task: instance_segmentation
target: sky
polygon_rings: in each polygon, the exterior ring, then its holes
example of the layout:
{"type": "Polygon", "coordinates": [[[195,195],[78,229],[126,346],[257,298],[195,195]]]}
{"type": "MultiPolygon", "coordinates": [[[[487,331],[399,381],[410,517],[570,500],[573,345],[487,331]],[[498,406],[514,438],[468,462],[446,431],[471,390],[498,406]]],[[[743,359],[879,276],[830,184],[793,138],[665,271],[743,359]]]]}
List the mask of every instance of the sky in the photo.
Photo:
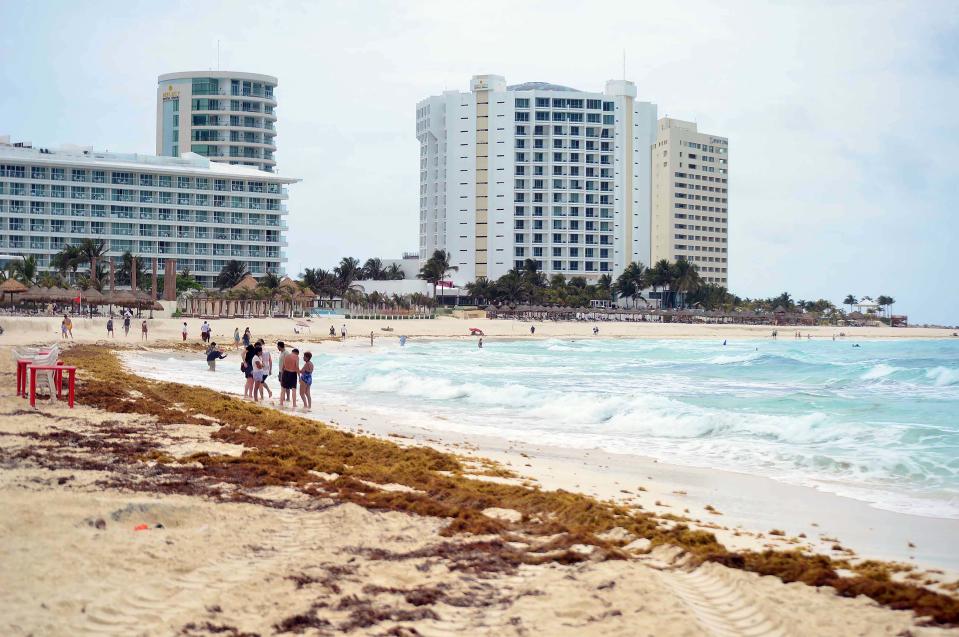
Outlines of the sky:
{"type": "Polygon", "coordinates": [[[0,2],[0,83],[0,134],[50,147],[71,143],[122,152],[155,152],[156,77],[162,73],[210,69],[220,69],[277,75],[277,172],[303,180],[290,188],[288,271],[333,266],[343,256],[395,258],[418,247],[418,143],[415,137],[415,103],[449,89],[467,90],[472,74],[503,74],[509,83],[544,81],[600,92],[608,79],[626,77],[637,84],[638,99],[657,103],[659,115],[696,121],[701,131],[729,137],[729,274],[731,291],[743,297],[768,297],[788,290],[797,300],[889,294],[913,323],[959,324],[959,297],[954,264],[959,238],[959,2],[773,2],[517,1],[396,2],[166,1],[0,2]]]}

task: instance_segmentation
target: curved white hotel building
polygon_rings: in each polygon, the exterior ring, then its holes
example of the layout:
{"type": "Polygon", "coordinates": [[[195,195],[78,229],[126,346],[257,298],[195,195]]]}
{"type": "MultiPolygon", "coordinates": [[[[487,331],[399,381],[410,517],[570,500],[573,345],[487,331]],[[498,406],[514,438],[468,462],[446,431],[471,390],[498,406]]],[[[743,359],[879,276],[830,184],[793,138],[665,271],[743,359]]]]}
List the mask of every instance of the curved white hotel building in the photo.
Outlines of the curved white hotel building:
{"type": "Polygon", "coordinates": [[[249,73],[220,71],[200,71],[164,74],[158,77],[157,99],[156,155],[177,157],[190,151],[217,162],[254,167],[271,173],[275,168],[276,105],[275,90],[279,81],[273,76],[249,73]]]}
{"type": "Polygon", "coordinates": [[[296,181],[248,166],[219,164],[192,153],[171,157],[97,152],[87,148],[44,149],[9,143],[9,138],[0,138],[0,254],[36,256],[41,270],[49,270],[50,258],[66,244],[75,244],[84,238],[105,239],[109,257],[117,260],[126,250],[143,259],[158,258],[161,272],[167,259],[176,259],[176,270],[189,269],[205,287],[215,287],[215,279],[227,260],[240,260],[256,277],[267,272],[284,272],[287,185],[296,181]]]}
{"type": "Polygon", "coordinates": [[[544,273],[595,279],[604,274],[617,275],[630,261],[650,262],[650,150],[655,140],[657,105],[636,99],[636,86],[630,81],[610,80],[601,93],[538,82],[509,85],[501,75],[474,75],[468,92],[448,91],[417,103],[416,131],[420,146],[420,257],[427,258],[436,248],[448,251],[458,269],[451,278],[461,284],[479,277],[497,278],[529,258],[537,262],[544,273]]]}

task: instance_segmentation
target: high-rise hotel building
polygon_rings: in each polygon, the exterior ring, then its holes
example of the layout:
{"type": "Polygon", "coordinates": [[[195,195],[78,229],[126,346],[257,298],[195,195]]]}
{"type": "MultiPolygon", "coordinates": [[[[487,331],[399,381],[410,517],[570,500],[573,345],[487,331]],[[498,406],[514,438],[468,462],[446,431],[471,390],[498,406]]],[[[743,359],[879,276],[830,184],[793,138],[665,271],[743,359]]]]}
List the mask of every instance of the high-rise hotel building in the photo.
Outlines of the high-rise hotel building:
{"type": "Polygon", "coordinates": [[[650,264],[662,259],[673,261],[682,257],[696,266],[705,282],[728,287],[728,138],[698,132],[695,123],[662,117],[658,123],[655,143],[652,149],[652,207],[650,264]]]}
{"type": "Polygon", "coordinates": [[[604,92],[590,92],[539,82],[510,85],[499,75],[474,75],[469,92],[449,91],[417,103],[416,132],[420,145],[420,258],[427,258],[437,249],[446,250],[459,270],[450,276],[460,285],[480,277],[495,279],[532,258],[544,273],[595,279],[604,274],[616,275],[631,261],[650,262],[650,150],[655,138],[657,106],[636,99],[636,88],[631,81],[608,81],[604,92]]]}
{"type": "Polygon", "coordinates": [[[65,245],[88,238],[105,240],[109,257],[117,261],[126,250],[142,259],[158,258],[161,272],[167,258],[176,259],[176,270],[189,269],[205,287],[215,287],[215,279],[227,260],[241,260],[254,275],[284,271],[287,185],[298,181],[246,166],[219,164],[189,152],[181,157],[158,157],[132,154],[104,153],[82,148],[48,150],[9,143],[9,138],[0,138],[0,254],[35,256],[42,270],[49,270],[51,257],[65,245]]]}
{"type": "Polygon", "coordinates": [[[156,154],[177,157],[184,153],[193,152],[217,162],[254,167],[271,173],[275,167],[276,105],[275,91],[278,81],[272,76],[239,72],[202,71],[164,74],[158,77],[157,100],[156,154]]]}

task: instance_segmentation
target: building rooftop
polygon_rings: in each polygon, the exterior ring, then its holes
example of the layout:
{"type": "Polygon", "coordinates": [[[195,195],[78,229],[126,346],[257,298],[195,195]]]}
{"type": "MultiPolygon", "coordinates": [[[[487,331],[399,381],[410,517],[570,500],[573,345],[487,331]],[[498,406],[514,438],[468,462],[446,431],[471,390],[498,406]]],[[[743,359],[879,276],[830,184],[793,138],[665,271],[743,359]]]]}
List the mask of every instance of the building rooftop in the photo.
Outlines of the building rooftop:
{"type": "Polygon", "coordinates": [[[578,89],[546,82],[528,82],[507,86],[507,90],[514,91],[542,90],[557,91],[579,92],[583,92],[578,89]]]}
{"type": "Polygon", "coordinates": [[[204,71],[184,72],[177,72],[158,75],[158,83],[179,79],[204,78],[231,79],[257,81],[275,85],[278,85],[278,78],[274,76],[254,73],[233,71],[224,71],[202,70],[204,71]]]}
{"type": "Polygon", "coordinates": [[[183,173],[209,172],[212,176],[260,178],[287,183],[296,183],[299,179],[284,177],[249,166],[237,165],[211,161],[207,158],[194,153],[185,153],[180,157],[159,156],[134,153],[119,153],[93,150],[92,147],[65,145],[57,149],[35,148],[26,143],[22,144],[11,143],[9,136],[0,136],[0,159],[50,163],[65,162],[83,164],[88,164],[92,167],[105,167],[135,170],[147,170],[160,172],[183,173]]]}

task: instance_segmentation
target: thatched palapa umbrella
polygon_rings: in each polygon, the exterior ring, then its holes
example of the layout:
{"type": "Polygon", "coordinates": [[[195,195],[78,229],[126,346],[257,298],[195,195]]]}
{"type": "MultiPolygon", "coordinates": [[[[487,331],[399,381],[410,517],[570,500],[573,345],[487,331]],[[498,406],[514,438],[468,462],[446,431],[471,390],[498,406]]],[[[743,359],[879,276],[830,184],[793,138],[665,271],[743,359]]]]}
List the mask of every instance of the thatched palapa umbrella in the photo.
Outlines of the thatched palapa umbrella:
{"type": "Polygon", "coordinates": [[[11,278],[0,284],[0,301],[5,295],[10,295],[11,304],[13,302],[13,296],[16,294],[25,294],[29,289],[23,284],[15,279],[11,278]]]}

